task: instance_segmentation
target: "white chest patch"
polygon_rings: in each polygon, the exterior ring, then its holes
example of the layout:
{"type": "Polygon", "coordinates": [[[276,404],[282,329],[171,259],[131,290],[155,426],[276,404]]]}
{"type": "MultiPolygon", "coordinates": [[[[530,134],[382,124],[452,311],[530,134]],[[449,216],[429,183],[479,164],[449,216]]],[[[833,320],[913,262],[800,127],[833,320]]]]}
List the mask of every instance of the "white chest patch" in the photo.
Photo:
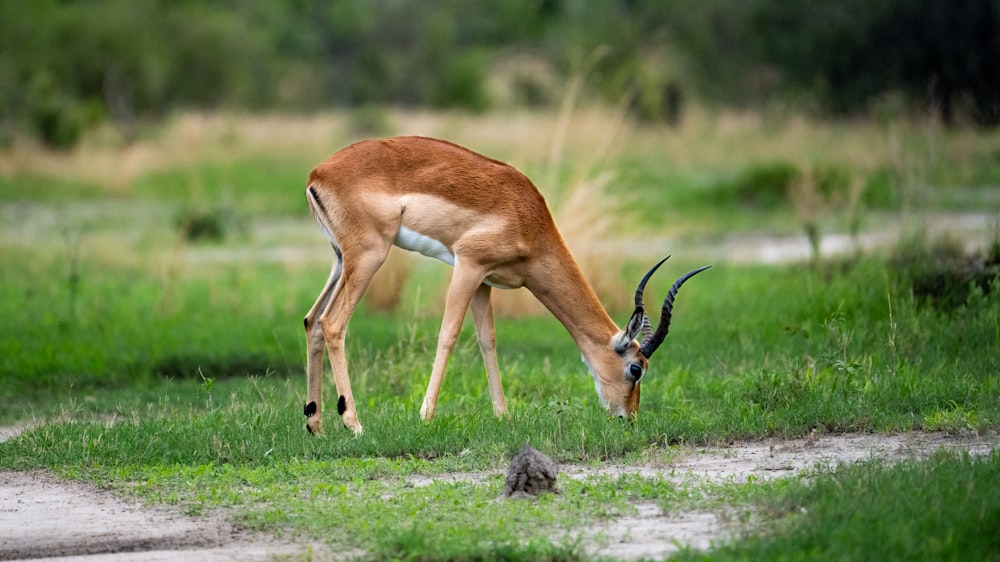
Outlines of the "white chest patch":
{"type": "Polygon", "coordinates": [[[404,249],[417,252],[425,256],[437,259],[446,263],[454,267],[455,261],[455,256],[444,244],[439,241],[414,231],[404,226],[401,226],[395,238],[393,243],[397,246],[404,249]]]}

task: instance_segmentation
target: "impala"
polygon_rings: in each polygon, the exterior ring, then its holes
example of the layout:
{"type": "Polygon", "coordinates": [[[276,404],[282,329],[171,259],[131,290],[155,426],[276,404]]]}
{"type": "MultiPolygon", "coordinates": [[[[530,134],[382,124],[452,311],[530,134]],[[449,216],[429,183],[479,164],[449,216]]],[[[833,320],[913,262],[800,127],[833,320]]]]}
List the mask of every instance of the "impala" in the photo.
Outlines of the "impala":
{"type": "Polygon", "coordinates": [[[322,360],[327,349],[338,396],[337,409],[345,426],[360,434],[362,430],[352,393],[345,353],[346,332],[352,313],[393,245],[441,260],[454,268],[447,296],[434,362],[420,413],[422,420],[432,420],[448,361],[467,310],[471,308],[495,414],[503,416],[507,410],[497,363],[490,289],[526,287],[564,325],[578,347],[592,375],[600,402],[615,416],[633,416],[638,410],[640,382],[647,371],[648,361],[667,335],[674,298],[681,284],[707,267],[688,272],[673,284],[663,305],[659,327],[654,331],[644,311],[642,293],[649,278],[665,259],[653,266],[640,281],[635,296],[635,309],[625,328],[620,330],[604,309],[556,227],[543,198],[531,181],[514,167],[445,141],[422,137],[399,137],[359,142],[342,149],[311,171],[305,192],[309,208],[332,245],[335,256],[329,278],[306,317],[308,395],[304,409],[310,433],[322,431],[322,360]]]}

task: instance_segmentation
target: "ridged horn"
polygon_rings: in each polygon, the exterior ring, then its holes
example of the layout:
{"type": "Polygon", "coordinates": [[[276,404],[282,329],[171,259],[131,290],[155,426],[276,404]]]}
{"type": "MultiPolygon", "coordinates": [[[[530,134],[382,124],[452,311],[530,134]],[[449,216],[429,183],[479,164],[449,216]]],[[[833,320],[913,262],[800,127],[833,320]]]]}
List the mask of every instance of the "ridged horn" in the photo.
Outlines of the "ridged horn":
{"type": "Polygon", "coordinates": [[[689,272],[680,277],[671,287],[665,300],[662,307],[660,322],[655,332],[649,339],[642,342],[640,351],[648,360],[658,348],[661,345],[668,333],[672,314],[672,307],[678,291],[681,286],[689,279],[695,275],[707,269],[712,266],[705,266],[689,272]]]}
{"type": "MultiPolygon", "coordinates": [[[[668,255],[653,266],[643,277],[639,283],[635,293],[635,306],[637,310],[644,310],[644,304],[643,295],[646,284],[656,270],[666,261],[672,256],[668,255]]],[[[641,333],[641,338],[640,342],[644,344],[654,335],[654,331],[648,316],[644,312],[641,333]]]]}

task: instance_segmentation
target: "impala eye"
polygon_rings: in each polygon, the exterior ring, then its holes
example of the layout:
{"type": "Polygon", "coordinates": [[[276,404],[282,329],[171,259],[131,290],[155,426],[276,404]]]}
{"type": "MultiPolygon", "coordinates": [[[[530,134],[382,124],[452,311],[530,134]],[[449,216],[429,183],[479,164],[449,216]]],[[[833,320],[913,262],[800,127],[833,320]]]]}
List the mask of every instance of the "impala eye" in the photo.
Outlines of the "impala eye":
{"type": "Polygon", "coordinates": [[[630,364],[630,374],[633,380],[637,382],[642,378],[643,372],[642,368],[637,364],[630,364]]]}

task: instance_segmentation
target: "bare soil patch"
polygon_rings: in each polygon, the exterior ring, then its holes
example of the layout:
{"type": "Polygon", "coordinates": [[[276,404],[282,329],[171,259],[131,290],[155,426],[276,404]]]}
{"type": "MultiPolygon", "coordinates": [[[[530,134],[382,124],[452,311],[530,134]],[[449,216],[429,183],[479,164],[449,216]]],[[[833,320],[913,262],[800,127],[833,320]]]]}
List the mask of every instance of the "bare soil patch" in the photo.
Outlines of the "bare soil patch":
{"type": "MultiPolygon", "coordinates": [[[[147,508],[86,484],[64,481],[42,472],[0,472],[0,560],[39,558],[97,561],[263,560],[305,553],[312,546],[279,543],[244,532],[227,521],[225,513],[193,519],[168,509],[147,508]]],[[[561,465],[560,478],[584,478],[633,474],[685,483],[763,480],[787,476],[820,463],[848,463],[875,457],[893,460],[926,456],[943,447],[985,455],[1000,445],[1000,436],[953,436],[940,433],[910,433],[891,435],[823,435],[800,439],[735,443],[725,446],[678,448],[661,457],[635,464],[561,465]]],[[[634,513],[613,519],[591,530],[595,540],[584,541],[592,553],[622,559],[665,556],[684,545],[702,549],[727,537],[727,514],[702,511],[664,513],[654,502],[638,504],[634,513]]],[[[426,485],[432,480],[484,480],[484,473],[455,473],[430,479],[414,478],[413,485],[426,485]]],[[[313,559],[324,559],[323,549],[312,549],[313,559]]],[[[3,430],[0,434],[9,439],[16,431],[3,430]]]]}
{"type": "Polygon", "coordinates": [[[124,560],[158,561],[179,560],[268,560],[274,554],[291,554],[301,548],[264,541],[248,534],[230,524],[220,515],[198,518],[186,517],[168,510],[146,508],[86,484],[65,481],[43,472],[0,472],[0,560],[33,559],[78,559],[96,562],[124,560]]]}

